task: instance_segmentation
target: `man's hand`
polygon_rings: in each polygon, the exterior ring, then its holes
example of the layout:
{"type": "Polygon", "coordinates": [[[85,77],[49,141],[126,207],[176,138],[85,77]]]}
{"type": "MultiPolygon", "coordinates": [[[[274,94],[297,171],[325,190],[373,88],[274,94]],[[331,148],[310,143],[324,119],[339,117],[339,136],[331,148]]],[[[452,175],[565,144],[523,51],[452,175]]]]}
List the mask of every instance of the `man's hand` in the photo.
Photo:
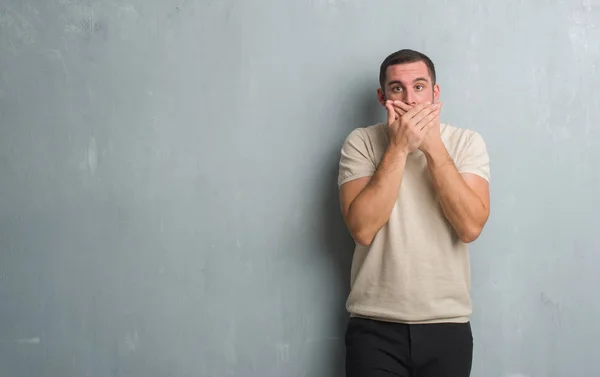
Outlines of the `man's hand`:
{"type": "Polygon", "coordinates": [[[440,114],[443,104],[440,102],[437,116],[432,123],[434,123],[425,137],[419,148],[422,152],[427,153],[445,147],[441,138],[440,123],[440,114]]]}
{"type": "MultiPolygon", "coordinates": [[[[434,122],[424,138],[418,149],[425,152],[438,148],[444,144],[441,139],[440,130],[440,119],[439,114],[443,105],[440,101],[437,116],[434,120],[434,122]]],[[[396,113],[396,117],[401,117],[405,114],[411,109],[415,107],[407,104],[401,101],[394,101],[392,104],[396,113]]]]}
{"type": "Polygon", "coordinates": [[[397,147],[407,154],[419,148],[429,131],[437,124],[439,129],[439,104],[420,104],[413,107],[403,104],[395,103],[391,101],[387,101],[385,106],[388,111],[388,123],[390,138],[390,145],[397,147]],[[397,112],[403,112],[402,116],[397,112]]]}
{"type": "Polygon", "coordinates": [[[393,107],[396,113],[396,119],[402,116],[412,108],[415,106],[410,105],[398,100],[392,102],[393,107]]]}

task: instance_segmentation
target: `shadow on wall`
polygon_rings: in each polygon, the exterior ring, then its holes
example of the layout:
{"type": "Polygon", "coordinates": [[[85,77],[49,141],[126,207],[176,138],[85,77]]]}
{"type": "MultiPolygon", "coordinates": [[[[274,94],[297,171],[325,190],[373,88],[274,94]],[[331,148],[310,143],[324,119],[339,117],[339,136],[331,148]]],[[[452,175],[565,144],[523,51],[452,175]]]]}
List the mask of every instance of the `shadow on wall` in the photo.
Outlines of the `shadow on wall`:
{"type": "Polygon", "coordinates": [[[334,126],[339,127],[341,138],[337,144],[330,145],[330,154],[323,165],[319,182],[323,183],[319,194],[322,199],[319,207],[318,218],[321,241],[327,253],[327,258],[335,268],[332,277],[331,282],[334,287],[332,291],[340,294],[332,304],[331,316],[332,332],[335,336],[330,343],[331,347],[324,355],[327,359],[323,365],[315,366],[315,372],[307,375],[316,376],[339,377],[344,375],[344,361],[345,353],[344,334],[349,315],[345,309],[345,302],[349,292],[350,272],[354,247],[354,243],[344,223],[339,204],[339,190],[337,185],[338,167],[341,147],[345,138],[353,129],[366,126],[381,121],[380,105],[376,101],[376,88],[363,82],[359,90],[355,91],[358,95],[351,100],[347,105],[339,108],[335,118],[334,126]],[[348,111],[348,107],[355,110],[348,111]]]}
{"type": "MultiPolygon", "coordinates": [[[[337,183],[339,158],[343,141],[350,132],[356,128],[366,126],[377,123],[381,114],[379,110],[380,105],[376,102],[375,90],[368,87],[356,98],[352,107],[358,110],[351,112],[345,111],[336,119],[340,119],[339,125],[343,136],[339,143],[331,146],[331,158],[326,160],[322,180],[326,185],[321,195],[323,201],[320,207],[323,211],[321,218],[323,223],[321,228],[323,240],[330,257],[334,259],[337,270],[337,280],[338,286],[344,289],[344,294],[348,295],[351,261],[354,247],[354,243],[344,223],[340,208],[339,195],[339,189],[337,183]]],[[[342,318],[347,319],[345,310],[342,318]]],[[[342,299],[345,303],[345,295],[342,299]]]]}

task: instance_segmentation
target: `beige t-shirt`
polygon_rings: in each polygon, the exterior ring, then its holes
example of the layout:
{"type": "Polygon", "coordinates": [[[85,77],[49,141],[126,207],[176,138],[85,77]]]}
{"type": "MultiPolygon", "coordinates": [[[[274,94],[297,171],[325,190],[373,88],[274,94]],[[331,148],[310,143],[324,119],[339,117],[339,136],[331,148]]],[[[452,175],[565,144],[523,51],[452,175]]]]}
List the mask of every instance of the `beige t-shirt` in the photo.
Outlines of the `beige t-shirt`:
{"type": "MultiPolygon", "coordinates": [[[[472,312],[470,293],[470,265],[467,245],[461,241],[443,213],[432,184],[424,154],[418,150],[408,155],[398,198],[388,221],[377,234],[369,247],[356,244],[351,271],[351,290],[345,306],[351,315],[395,322],[412,323],[467,322],[472,312]]],[[[338,182],[339,186],[354,179],[374,174],[386,150],[389,139],[386,123],[355,129],[347,138],[342,146],[338,182]]],[[[483,139],[478,132],[442,124],[440,129],[443,142],[460,173],[474,173],[489,181],[490,174],[488,153],[483,139]]]]}

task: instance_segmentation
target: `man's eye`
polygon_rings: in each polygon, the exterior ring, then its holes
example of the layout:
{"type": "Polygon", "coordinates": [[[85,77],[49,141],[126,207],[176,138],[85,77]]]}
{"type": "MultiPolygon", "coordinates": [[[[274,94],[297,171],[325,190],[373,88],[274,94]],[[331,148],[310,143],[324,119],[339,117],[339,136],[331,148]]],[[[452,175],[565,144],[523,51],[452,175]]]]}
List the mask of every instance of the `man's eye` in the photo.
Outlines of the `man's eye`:
{"type": "Polygon", "coordinates": [[[401,91],[401,87],[396,87],[392,89],[392,91],[397,92],[401,91]]]}
{"type": "Polygon", "coordinates": [[[423,85],[417,85],[416,88],[418,90],[422,90],[423,89],[423,85]]]}

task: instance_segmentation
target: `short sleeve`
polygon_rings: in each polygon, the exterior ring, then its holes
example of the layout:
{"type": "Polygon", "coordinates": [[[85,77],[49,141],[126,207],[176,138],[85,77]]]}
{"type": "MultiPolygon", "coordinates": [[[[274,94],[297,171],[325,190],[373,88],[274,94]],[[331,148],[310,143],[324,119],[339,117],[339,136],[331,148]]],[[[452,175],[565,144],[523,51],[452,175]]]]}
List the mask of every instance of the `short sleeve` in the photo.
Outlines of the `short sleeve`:
{"type": "Polygon", "coordinates": [[[489,181],[490,179],[490,163],[486,145],[481,135],[473,131],[467,143],[466,149],[460,162],[457,168],[460,173],[471,173],[476,174],[489,181]]]}
{"type": "Polygon", "coordinates": [[[344,143],[341,150],[341,155],[339,163],[338,186],[340,186],[352,180],[367,176],[371,176],[376,172],[376,167],[370,155],[367,141],[360,129],[356,129],[349,134],[344,143]]]}

